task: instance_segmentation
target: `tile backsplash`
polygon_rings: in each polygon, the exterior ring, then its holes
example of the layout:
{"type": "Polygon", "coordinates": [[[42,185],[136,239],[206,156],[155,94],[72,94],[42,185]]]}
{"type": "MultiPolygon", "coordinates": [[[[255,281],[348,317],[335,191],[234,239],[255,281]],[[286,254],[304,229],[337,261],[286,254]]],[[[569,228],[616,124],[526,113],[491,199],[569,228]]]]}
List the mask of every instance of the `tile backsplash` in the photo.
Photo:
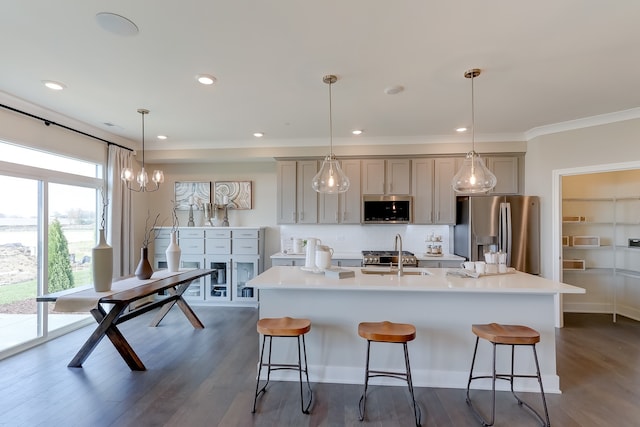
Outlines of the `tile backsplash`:
{"type": "Polygon", "coordinates": [[[403,243],[403,249],[413,252],[417,255],[426,253],[427,240],[432,234],[442,236],[442,249],[444,253],[451,253],[453,246],[452,240],[453,236],[452,226],[442,225],[390,225],[283,225],[279,226],[281,239],[288,241],[293,238],[303,238],[312,237],[319,238],[323,244],[330,246],[337,252],[359,252],[363,250],[393,250],[395,234],[401,234],[403,243]]]}

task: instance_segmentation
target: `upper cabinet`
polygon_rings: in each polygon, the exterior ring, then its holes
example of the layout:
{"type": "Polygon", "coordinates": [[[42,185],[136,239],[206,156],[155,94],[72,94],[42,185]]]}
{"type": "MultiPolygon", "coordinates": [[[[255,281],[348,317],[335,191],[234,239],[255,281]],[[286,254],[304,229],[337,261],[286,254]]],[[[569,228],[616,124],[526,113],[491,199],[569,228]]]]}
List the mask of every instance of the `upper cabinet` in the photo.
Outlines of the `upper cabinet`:
{"type": "Polygon", "coordinates": [[[277,165],[277,220],[279,224],[310,224],[317,223],[318,219],[318,195],[311,185],[313,178],[318,173],[318,162],[315,160],[303,160],[299,161],[279,161],[277,165]]]}
{"type": "Polygon", "coordinates": [[[395,195],[405,195],[410,194],[411,188],[411,159],[399,158],[397,159],[366,159],[362,160],[362,194],[375,194],[380,195],[384,194],[395,195]]]}
{"type": "Polygon", "coordinates": [[[455,224],[456,220],[456,195],[453,189],[452,180],[459,168],[462,158],[455,158],[435,158],[434,163],[434,222],[436,224],[455,224]]]}
{"type": "Polygon", "coordinates": [[[361,184],[360,175],[361,167],[360,159],[341,160],[341,166],[343,171],[350,180],[350,184],[349,188],[346,192],[339,194],[319,194],[319,213],[318,222],[325,224],[360,224],[361,200],[360,192],[361,184]]]}
{"type": "Polygon", "coordinates": [[[489,194],[521,194],[520,181],[520,176],[519,157],[515,156],[490,156],[485,158],[484,158],[486,166],[496,175],[497,181],[496,187],[489,194]]]}
{"type": "MultiPolygon", "coordinates": [[[[426,224],[454,225],[456,220],[456,194],[450,184],[465,158],[459,157],[428,157],[373,159],[341,159],[341,167],[350,180],[350,186],[347,192],[339,194],[318,194],[311,186],[312,180],[319,170],[319,162],[315,160],[282,160],[277,162],[277,224],[361,224],[362,195],[411,195],[413,199],[413,224],[426,224]]],[[[482,158],[497,177],[497,185],[490,194],[521,194],[523,171],[521,167],[523,160],[522,155],[495,155],[482,158]]]]}
{"type": "Polygon", "coordinates": [[[428,158],[412,159],[412,166],[413,210],[413,222],[416,224],[433,224],[434,215],[433,210],[433,196],[434,174],[434,159],[428,158]]]}
{"type": "Polygon", "coordinates": [[[457,170],[456,158],[421,158],[412,160],[412,169],[413,207],[414,211],[413,220],[414,224],[455,224],[455,193],[452,188],[451,181],[457,170]]]}

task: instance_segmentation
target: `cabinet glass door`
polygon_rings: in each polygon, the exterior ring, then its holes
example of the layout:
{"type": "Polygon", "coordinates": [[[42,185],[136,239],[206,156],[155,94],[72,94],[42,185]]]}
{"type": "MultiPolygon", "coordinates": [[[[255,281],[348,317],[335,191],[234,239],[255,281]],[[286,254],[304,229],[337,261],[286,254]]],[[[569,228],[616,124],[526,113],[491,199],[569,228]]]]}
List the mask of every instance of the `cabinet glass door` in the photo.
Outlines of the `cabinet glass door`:
{"type": "Polygon", "coordinates": [[[205,262],[206,268],[214,270],[206,277],[205,284],[206,293],[205,294],[205,299],[209,301],[229,301],[231,297],[230,283],[231,279],[231,262],[228,256],[226,257],[207,257],[205,262]]]}
{"type": "Polygon", "coordinates": [[[232,281],[233,285],[233,299],[239,301],[257,301],[257,292],[253,287],[247,286],[246,282],[256,276],[259,268],[258,258],[249,256],[246,257],[238,256],[233,258],[233,277],[232,281]]]}
{"type": "MultiPolygon", "coordinates": [[[[190,285],[187,290],[183,293],[183,297],[187,299],[202,300],[204,299],[204,278],[202,277],[193,281],[192,281],[190,285]]],[[[202,269],[204,264],[204,260],[200,257],[196,256],[182,255],[181,260],[180,267],[186,269],[202,269]]]]}

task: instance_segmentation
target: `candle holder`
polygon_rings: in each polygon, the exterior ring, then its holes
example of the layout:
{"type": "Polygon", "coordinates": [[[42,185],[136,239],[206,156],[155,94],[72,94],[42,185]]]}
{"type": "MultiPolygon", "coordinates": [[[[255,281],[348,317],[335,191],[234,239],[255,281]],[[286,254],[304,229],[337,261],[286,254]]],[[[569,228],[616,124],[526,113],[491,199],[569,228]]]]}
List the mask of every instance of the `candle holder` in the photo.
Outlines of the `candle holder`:
{"type": "Polygon", "coordinates": [[[193,227],[195,226],[193,208],[193,204],[189,204],[189,210],[188,227],[193,227]]]}

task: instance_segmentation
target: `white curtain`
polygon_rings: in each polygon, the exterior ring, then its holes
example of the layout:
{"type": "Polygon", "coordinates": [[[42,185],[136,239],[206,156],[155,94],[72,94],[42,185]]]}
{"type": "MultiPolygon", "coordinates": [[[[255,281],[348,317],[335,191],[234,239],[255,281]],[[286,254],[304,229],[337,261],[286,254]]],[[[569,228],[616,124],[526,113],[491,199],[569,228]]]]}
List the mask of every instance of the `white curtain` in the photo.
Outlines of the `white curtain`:
{"type": "Polygon", "coordinates": [[[107,175],[109,203],[108,208],[108,220],[107,235],[110,240],[109,244],[113,247],[114,263],[114,277],[120,277],[131,275],[135,268],[132,253],[133,241],[132,201],[130,192],[120,177],[123,169],[132,165],[132,152],[114,145],[109,145],[107,175]]]}

